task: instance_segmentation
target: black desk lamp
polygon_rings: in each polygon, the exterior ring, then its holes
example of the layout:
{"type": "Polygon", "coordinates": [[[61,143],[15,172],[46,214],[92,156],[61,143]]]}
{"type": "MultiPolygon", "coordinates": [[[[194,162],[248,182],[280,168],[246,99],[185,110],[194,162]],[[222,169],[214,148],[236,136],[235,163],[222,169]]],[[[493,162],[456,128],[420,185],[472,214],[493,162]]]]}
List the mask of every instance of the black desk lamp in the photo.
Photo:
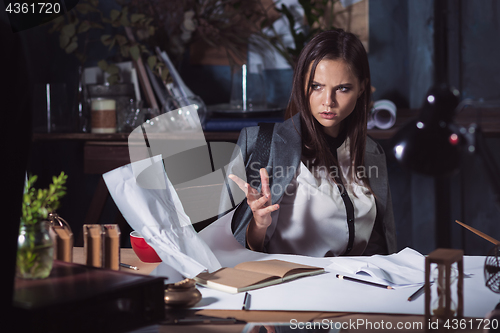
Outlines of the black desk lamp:
{"type": "Polygon", "coordinates": [[[457,90],[451,89],[444,85],[437,85],[428,91],[424,104],[417,119],[409,122],[395,134],[393,153],[400,164],[418,173],[433,176],[447,176],[455,172],[458,167],[461,153],[460,134],[457,127],[453,124],[455,109],[459,103],[457,90]]]}
{"type": "Polygon", "coordinates": [[[475,123],[466,128],[457,126],[454,122],[455,114],[467,106],[497,106],[498,103],[488,103],[465,100],[459,103],[459,91],[442,84],[433,87],[429,90],[420,113],[416,120],[411,121],[398,131],[394,137],[392,153],[401,165],[415,172],[435,177],[436,211],[436,247],[451,247],[451,229],[449,213],[449,176],[458,170],[461,156],[464,150],[481,156],[497,197],[497,202],[500,202],[500,176],[498,167],[487,148],[481,130],[475,123]]]}

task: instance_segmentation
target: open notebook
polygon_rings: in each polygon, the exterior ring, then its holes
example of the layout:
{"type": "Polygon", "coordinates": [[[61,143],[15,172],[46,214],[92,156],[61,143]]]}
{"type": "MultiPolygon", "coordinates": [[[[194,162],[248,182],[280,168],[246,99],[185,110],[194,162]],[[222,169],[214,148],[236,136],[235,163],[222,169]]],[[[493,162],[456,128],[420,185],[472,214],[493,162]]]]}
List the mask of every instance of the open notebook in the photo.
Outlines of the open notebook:
{"type": "Polygon", "coordinates": [[[260,288],[275,284],[277,284],[304,276],[320,274],[325,272],[323,268],[311,266],[280,260],[263,260],[261,261],[250,261],[241,263],[232,268],[224,267],[212,273],[201,273],[194,278],[198,284],[214,289],[230,293],[237,293],[260,288]]]}

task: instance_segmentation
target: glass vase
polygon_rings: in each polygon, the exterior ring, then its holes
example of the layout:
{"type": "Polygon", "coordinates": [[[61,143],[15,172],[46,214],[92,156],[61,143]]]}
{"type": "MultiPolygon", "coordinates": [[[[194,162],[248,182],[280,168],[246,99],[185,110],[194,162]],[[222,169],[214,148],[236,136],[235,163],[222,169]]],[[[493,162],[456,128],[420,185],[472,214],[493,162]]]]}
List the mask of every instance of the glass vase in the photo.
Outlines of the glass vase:
{"type": "Polygon", "coordinates": [[[178,109],[192,105],[196,111],[199,119],[199,123],[200,123],[202,127],[205,123],[207,116],[207,108],[204,102],[199,96],[194,95],[192,96],[184,97],[180,96],[176,97],[170,96],[165,100],[163,107],[162,114],[171,111],[178,110],[178,109]]]}
{"type": "Polygon", "coordinates": [[[51,271],[53,263],[53,241],[49,233],[49,224],[45,220],[31,225],[21,224],[18,239],[18,244],[16,270],[16,275],[18,278],[29,279],[42,279],[48,277],[51,271]]]}

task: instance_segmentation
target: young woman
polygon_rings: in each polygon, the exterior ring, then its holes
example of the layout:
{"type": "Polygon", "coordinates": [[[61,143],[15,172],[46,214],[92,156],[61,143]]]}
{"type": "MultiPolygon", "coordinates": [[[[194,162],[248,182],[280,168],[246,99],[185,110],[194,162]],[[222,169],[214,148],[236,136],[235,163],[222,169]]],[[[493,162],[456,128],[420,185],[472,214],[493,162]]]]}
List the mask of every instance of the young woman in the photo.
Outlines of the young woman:
{"type": "MultiPolygon", "coordinates": [[[[367,136],[367,117],[370,105],[371,89],[369,66],[366,51],[357,37],[342,30],[333,30],[320,33],[307,44],[301,53],[294,75],[292,92],[284,123],[274,125],[268,165],[260,170],[261,188],[253,188],[229,169],[230,177],[246,193],[247,205],[238,206],[232,221],[233,233],[238,241],[252,250],[279,253],[299,254],[319,257],[328,256],[386,254],[396,251],[396,240],[390,193],[388,183],[385,156],[381,147],[367,136]]],[[[242,129],[238,142],[246,169],[251,168],[252,156],[258,148],[254,146],[258,135],[259,126],[242,129]]]]}

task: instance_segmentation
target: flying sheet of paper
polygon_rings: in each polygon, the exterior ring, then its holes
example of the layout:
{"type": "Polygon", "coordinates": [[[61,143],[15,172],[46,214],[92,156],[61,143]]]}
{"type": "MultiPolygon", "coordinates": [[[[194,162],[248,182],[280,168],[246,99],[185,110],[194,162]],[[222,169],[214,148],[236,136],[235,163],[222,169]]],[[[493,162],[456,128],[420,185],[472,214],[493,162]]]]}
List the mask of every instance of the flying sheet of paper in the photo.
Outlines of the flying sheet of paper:
{"type": "Polygon", "coordinates": [[[163,261],[187,277],[193,277],[205,270],[213,271],[222,267],[211,250],[198,235],[191,224],[190,219],[185,213],[178,197],[164,170],[161,154],[152,158],[135,162],[111,171],[103,175],[104,180],[113,199],[123,216],[133,229],[139,232],[155,250],[163,261]],[[157,188],[146,188],[138,184],[138,179],[145,180],[147,177],[147,182],[158,184],[157,188]]]}

